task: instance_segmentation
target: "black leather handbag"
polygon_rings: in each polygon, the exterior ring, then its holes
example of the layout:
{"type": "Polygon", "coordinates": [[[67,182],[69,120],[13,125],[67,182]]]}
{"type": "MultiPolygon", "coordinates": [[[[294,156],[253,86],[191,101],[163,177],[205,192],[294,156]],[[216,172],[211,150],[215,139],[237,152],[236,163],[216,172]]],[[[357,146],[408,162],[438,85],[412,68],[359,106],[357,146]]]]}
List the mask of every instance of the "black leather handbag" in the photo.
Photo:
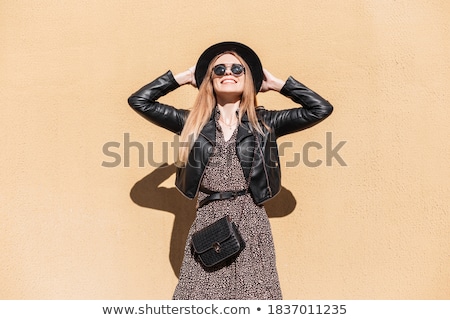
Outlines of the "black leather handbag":
{"type": "Polygon", "coordinates": [[[215,222],[196,232],[192,236],[192,247],[195,255],[203,265],[204,267],[209,268],[216,267],[220,265],[224,265],[236,258],[239,253],[244,249],[245,244],[236,226],[227,215],[215,222]]]}

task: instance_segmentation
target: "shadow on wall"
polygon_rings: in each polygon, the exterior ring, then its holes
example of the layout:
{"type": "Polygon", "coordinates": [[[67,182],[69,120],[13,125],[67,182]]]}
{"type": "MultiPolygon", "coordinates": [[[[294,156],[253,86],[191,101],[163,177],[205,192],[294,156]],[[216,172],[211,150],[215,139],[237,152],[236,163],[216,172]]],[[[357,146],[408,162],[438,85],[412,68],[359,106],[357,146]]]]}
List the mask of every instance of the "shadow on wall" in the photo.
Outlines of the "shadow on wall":
{"type": "MultiPolygon", "coordinates": [[[[169,259],[174,272],[178,279],[183,256],[186,240],[190,227],[194,220],[196,208],[196,200],[190,200],[183,196],[175,187],[169,188],[158,186],[174,174],[175,174],[176,168],[174,164],[169,165],[165,164],[155,170],[136,183],[130,191],[130,196],[133,202],[140,206],[163,211],[166,211],[175,215],[174,223],[171,237],[169,259]]],[[[296,205],[296,201],[291,192],[283,187],[280,193],[273,199],[267,202],[265,206],[269,218],[283,217],[289,215],[294,209],[296,205]]]]}

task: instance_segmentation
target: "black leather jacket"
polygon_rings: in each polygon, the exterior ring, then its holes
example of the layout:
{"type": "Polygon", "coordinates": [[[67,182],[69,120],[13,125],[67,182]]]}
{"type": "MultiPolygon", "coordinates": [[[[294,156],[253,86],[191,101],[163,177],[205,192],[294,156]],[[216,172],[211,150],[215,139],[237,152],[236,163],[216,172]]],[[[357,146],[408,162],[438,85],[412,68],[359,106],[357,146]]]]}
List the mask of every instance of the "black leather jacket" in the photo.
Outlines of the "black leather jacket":
{"type": "MultiPolygon", "coordinates": [[[[251,181],[249,189],[255,203],[259,205],[276,195],[281,190],[281,173],[276,139],[281,136],[311,127],[324,119],[331,114],[333,107],[329,102],[290,76],[280,92],[302,106],[298,108],[276,111],[270,111],[261,107],[257,107],[257,114],[264,134],[262,135],[251,128],[248,118],[244,115],[236,137],[236,151],[247,182],[251,171],[251,181]]],[[[189,111],[158,103],[157,99],[180,86],[169,71],[139,90],[128,99],[130,106],[147,119],[153,123],[177,134],[181,133],[189,111]]],[[[188,162],[185,167],[177,169],[176,180],[176,187],[187,197],[192,199],[197,195],[205,168],[215,145],[216,123],[211,115],[211,120],[204,126],[189,155],[188,162]]]]}

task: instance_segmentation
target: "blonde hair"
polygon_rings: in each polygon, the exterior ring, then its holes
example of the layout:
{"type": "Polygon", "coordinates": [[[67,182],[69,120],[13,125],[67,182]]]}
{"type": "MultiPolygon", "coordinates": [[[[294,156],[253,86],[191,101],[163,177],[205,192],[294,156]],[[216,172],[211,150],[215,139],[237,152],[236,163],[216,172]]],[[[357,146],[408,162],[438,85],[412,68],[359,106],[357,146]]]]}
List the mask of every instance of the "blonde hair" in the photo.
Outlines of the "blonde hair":
{"type": "Polygon", "coordinates": [[[221,56],[225,54],[233,54],[241,63],[245,69],[244,88],[239,106],[238,121],[240,126],[242,117],[246,113],[252,126],[259,132],[263,133],[256,114],[256,108],[257,104],[256,93],[251,72],[247,63],[235,51],[226,51],[216,56],[210,63],[207,69],[206,74],[199,88],[199,92],[195,101],[193,107],[188,116],[180,137],[180,143],[179,157],[177,166],[183,166],[187,163],[190,150],[197,139],[201,131],[205,125],[210,119],[213,111],[217,103],[212,82],[212,70],[216,60],[221,56]]]}

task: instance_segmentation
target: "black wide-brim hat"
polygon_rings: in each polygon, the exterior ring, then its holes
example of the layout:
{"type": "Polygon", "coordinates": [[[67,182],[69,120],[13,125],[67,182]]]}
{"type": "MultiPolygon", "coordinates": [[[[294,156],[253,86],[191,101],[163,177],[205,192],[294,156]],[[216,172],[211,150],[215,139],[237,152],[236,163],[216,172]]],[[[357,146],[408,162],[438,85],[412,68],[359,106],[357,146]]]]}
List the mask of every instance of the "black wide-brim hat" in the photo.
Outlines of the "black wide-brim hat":
{"type": "Polygon", "coordinates": [[[233,51],[243,58],[248,65],[250,69],[253,79],[256,94],[258,93],[261,87],[264,77],[262,65],[258,56],[252,49],[241,43],[228,41],[215,44],[204,51],[199,58],[195,70],[195,77],[197,88],[199,88],[206,74],[208,66],[213,59],[218,55],[227,51],[233,51]]]}

